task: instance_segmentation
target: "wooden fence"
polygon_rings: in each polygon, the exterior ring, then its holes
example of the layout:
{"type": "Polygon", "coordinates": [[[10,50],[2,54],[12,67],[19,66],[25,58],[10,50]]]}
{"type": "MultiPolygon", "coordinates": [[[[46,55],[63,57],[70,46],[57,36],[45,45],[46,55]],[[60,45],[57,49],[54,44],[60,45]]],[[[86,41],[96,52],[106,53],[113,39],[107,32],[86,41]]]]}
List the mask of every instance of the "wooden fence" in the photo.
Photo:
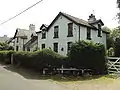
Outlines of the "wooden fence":
{"type": "Polygon", "coordinates": [[[119,73],[120,75],[120,57],[107,57],[108,63],[107,61],[108,71],[109,75],[111,73],[118,74],[119,73]]]}

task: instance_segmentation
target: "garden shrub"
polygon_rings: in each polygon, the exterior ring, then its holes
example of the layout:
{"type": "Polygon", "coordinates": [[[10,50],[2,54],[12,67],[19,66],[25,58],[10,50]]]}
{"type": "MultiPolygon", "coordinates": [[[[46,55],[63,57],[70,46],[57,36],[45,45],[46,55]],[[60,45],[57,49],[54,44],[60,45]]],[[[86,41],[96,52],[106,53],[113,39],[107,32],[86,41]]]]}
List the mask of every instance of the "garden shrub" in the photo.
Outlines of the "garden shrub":
{"type": "Polygon", "coordinates": [[[120,38],[116,38],[114,45],[115,56],[118,57],[120,57],[120,38]]]}
{"type": "Polygon", "coordinates": [[[104,45],[100,44],[95,44],[91,42],[79,41],[77,42],[72,44],[70,52],[68,56],[69,56],[70,62],[73,67],[80,68],[86,68],[91,69],[95,72],[94,73],[98,74],[97,73],[101,74],[105,73],[106,69],[105,53],[104,45]]]}
{"type": "Polygon", "coordinates": [[[11,60],[11,54],[15,53],[13,52],[15,51],[0,51],[0,61],[6,63],[6,64],[10,64],[11,63],[10,58],[11,60]]]}
{"type": "Polygon", "coordinates": [[[65,57],[60,55],[53,51],[49,49],[44,49],[40,51],[30,52],[18,52],[14,53],[14,63],[18,64],[19,62],[21,66],[32,68],[36,69],[51,68],[61,67],[62,62],[63,62],[65,57]]]}

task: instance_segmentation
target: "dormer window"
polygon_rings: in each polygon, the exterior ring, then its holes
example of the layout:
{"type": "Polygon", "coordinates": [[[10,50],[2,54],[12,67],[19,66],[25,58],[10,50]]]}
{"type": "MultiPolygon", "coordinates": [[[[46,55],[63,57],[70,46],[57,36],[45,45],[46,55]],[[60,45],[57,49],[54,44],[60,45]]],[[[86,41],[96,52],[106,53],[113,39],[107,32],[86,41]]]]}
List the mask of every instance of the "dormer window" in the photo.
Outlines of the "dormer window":
{"type": "Polygon", "coordinates": [[[102,25],[98,24],[98,37],[102,37],[101,32],[101,26],[102,25]]]}
{"type": "Polygon", "coordinates": [[[46,32],[44,31],[42,31],[42,39],[46,39],[46,32]]]}

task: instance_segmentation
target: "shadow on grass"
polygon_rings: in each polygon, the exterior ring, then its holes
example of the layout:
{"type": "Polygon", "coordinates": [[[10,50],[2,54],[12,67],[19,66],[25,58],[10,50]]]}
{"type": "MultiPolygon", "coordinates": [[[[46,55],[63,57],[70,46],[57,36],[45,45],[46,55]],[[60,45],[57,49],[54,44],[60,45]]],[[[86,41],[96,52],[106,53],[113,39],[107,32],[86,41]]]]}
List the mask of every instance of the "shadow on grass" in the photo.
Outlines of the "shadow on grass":
{"type": "Polygon", "coordinates": [[[88,80],[97,79],[101,77],[102,76],[82,76],[84,77],[78,76],[69,76],[55,75],[39,75],[41,74],[37,71],[36,71],[29,69],[23,68],[21,67],[17,68],[11,65],[6,65],[8,66],[4,66],[4,68],[12,72],[18,73],[19,74],[25,78],[28,79],[43,80],[45,80],[50,79],[55,81],[62,82],[77,81],[81,81],[88,80]]]}

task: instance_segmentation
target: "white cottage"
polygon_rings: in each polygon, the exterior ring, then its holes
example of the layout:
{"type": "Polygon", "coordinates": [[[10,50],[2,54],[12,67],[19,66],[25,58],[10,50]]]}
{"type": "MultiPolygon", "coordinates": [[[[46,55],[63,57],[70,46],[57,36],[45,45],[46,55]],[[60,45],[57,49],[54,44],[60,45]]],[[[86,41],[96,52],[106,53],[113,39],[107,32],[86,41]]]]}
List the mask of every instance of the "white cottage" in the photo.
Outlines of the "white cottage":
{"type": "MultiPolygon", "coordinates": [[[[31,36],[34,32],[35,34],[35,25],[31,24],[30,23],[29,30],[17,28],[15,34],[13,38],[14,40],[14,50],[17,51],[25,51],[26,47],[25,49],[25,45],[31,38],[31,36]]],[[[28,47],[27,49],[29,49],[28,47]]]]}
{"type": "Polygon", "coordinates": [[[49,26],[43,24],[40,28],[40,30],[41,31],[37,32],[38,36],[38,48],[42,49],[45,48],[49,48],[62,55],[66,55],[70,48],[71,41],[72,42],[74,42],[79,40],[92,41],[95,43],[101,43],[105,45],[105,49],[106,47],[106,34],[108,34],[108,32],[102,30],[101,28],[104,24],[101,19],[97,20],[96,19],[94,15],[92,13],[89,17],[88,21],[83,20],[72,16],[65,13],[60,12],[51,23],[49,26]]]}

